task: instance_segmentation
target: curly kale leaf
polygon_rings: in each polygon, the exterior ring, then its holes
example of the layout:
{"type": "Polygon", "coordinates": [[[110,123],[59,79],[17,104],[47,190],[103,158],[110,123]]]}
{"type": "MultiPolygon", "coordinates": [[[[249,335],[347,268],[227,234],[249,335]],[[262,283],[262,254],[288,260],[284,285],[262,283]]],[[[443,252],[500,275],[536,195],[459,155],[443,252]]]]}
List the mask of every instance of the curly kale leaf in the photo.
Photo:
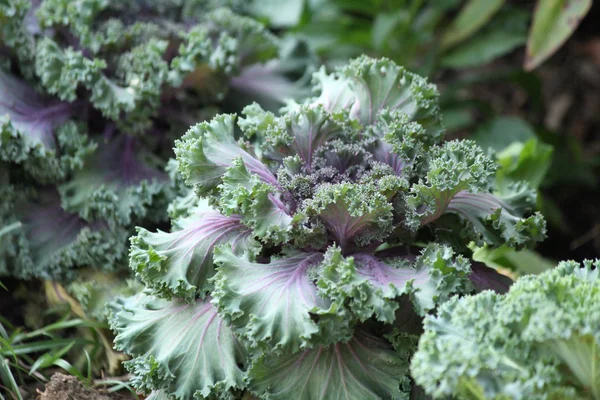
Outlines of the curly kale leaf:
{"type": "Polygon", "coordinates": [[[493,399],[507,399],[596,398],[600,392],[600,379],[596,366],[600,357],[598,346],[600,342],[600,314],[596,306],[600,300],[600,283],[597,266],[586,260],[582,266],[574,262],[564,262],[554,269],[536,276],[527,276],[519,279],[504,296],[487,291],[475,296],[453,299],[440,307],[437,316],[428,316],[425,321],[425,331],[411,365],[413,378],[435,399],[450,396],[483,397],[493,399]]]}

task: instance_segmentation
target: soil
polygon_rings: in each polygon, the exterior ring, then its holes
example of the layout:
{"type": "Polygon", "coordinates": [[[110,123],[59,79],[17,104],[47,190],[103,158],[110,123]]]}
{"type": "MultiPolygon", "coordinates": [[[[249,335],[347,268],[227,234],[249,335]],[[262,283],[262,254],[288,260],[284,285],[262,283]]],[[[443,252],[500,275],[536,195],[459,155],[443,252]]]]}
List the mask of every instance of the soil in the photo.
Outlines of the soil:
{"type": "Polygon", "coordinates": [[[85,387],[77,378],[59,373],[55,373],[51,378],[50,382],[46,386],[45,391],[40,394],[39,400],[123,400],[127,398],[123,396],[115,393],[107,392],[85,387]]]}

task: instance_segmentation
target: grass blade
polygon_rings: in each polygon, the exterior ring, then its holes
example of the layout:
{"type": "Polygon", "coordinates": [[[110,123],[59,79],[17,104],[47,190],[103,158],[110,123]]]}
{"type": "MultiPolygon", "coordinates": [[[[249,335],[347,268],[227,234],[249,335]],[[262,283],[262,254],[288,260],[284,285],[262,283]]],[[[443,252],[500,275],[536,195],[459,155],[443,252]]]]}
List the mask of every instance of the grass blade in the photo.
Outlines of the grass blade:
{"type": "Polygon", "coordinates": [[[0,358],[0,379],[6,388],[12,395],[15,399],[19,400],[23,400],[23,399],[20,393],[19,388],[10,369],[8,361],[4,358],[0,358]]]}

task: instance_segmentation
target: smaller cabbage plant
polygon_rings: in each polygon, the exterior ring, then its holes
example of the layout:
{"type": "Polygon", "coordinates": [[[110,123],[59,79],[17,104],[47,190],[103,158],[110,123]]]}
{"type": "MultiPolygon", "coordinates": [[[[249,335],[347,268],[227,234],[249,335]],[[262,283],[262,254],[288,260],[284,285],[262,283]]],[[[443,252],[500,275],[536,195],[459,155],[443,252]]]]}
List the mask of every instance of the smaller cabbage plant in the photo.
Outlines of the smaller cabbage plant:
{"type": "Polygon", "coordinates": [[[583,265],[571,261],[560,263],[557,268],[536,276],[527,276],[520,279],[503,295],[488,291],[472,296],[452,299],[439,308],[437,316],[428,316],[425,320],[425,332],[421,337],[411,368],[415,380],[435,399],[445,399],[451,396],[468,399],[572,399],[591,400],[600,399],[600,284],[598,262],[584,261],[583,265]]]}

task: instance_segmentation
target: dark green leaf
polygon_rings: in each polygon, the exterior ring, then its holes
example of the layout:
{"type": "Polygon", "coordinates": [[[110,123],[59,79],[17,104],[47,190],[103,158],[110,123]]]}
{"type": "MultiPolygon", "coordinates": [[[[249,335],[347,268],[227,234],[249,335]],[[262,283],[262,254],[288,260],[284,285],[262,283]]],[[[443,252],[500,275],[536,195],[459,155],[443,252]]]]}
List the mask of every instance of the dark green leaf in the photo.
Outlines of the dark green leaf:
{"type": "Polygon", "coordinates": [[[505,0],[470,0],[463,7],[460,12],[446,32],[442,41],[442,47],[449,48],[471,36],[487,23],[502,6],[505,0]]]}
{"type": "Polygon", "coordinates": [[[480,35],[475,37],[453,50],[441,60],[443,66],[457,69],[480,66],[508,53],[526,42],[526,36],[522,34],[508,31],[499,30],[480,35]]]}

